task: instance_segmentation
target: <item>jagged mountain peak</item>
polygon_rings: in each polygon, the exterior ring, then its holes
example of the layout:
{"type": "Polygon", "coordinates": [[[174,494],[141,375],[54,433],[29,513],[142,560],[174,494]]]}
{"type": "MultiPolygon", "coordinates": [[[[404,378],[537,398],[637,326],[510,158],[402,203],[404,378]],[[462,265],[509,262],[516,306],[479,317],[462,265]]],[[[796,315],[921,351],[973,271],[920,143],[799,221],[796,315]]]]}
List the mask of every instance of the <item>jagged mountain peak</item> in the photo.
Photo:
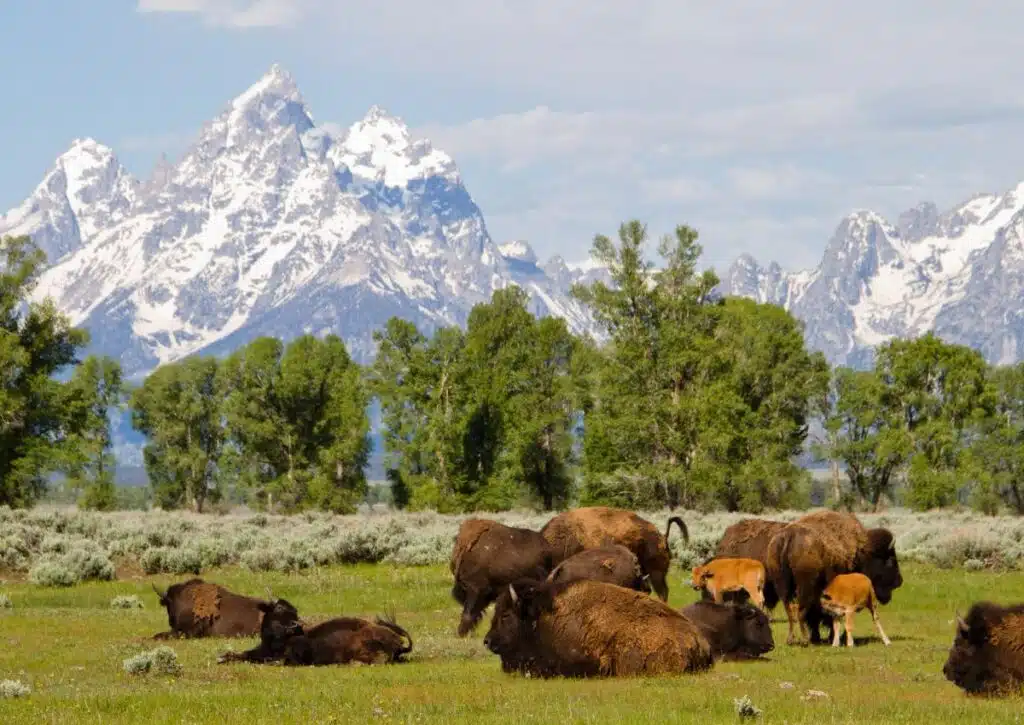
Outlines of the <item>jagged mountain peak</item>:
{"type": "Polygon", "coordinates": [[[538,259],[536,254],[528,242],[521,240],[514,240],[500,245],[499,249],[502,256],[508,259],[532,265],[536,265],[538,259]]]}

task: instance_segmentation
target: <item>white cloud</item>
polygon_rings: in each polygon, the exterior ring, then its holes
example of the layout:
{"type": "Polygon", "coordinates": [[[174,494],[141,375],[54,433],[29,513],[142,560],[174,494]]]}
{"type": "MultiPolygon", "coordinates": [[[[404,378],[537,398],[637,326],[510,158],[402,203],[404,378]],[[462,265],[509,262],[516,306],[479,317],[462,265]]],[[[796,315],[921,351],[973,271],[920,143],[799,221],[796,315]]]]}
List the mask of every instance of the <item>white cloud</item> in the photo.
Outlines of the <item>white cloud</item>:
{"type": "Polygon", "coordinates": [[[138,0],[137,11],[143,13],[175,13],[200,15],[209,25],[238,28],[279,27],[292,25],[304,16],[308,4],[299,0],[138,0]]]}

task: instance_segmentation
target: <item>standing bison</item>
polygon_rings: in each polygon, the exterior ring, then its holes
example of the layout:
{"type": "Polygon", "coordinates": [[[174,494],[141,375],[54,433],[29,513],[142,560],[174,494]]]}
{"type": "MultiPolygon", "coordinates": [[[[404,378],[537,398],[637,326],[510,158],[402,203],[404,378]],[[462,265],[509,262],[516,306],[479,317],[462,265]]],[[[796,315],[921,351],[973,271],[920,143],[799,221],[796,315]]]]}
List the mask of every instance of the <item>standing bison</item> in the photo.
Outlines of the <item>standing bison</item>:
{"type": "Polygon", "coordinates": [[[571,677],[648,675],[696,672],[709,668],[713,662],[709,643],[695,623],[659,600],[609,583],[587,580],[564,582],[544,582],[523,580],[506,588],[497,601],[490,629],[484,641],[489,650],[500,656],[505,672],[518,671],[538,677],[566,676],[571,677]]]}
{"type": "Polygon", "coordinates": [[[464,637],[475,628],[485,610],[508,584],[522,577],[543,579],[562,558],[538,532],[522,528],[510,527],[491,520],[472,518],[461,523],[450,560],[450,570],[454,578],[452,596],[463,608],[457,632],[459,637],[464,637]]]}
{"type": "Polygon", "coordinates": [[[666,579],[671,559],[668,538],[672,524],[676,522],[687,542],[689,537],[686,525],[680,517],[672,517],[668,520],[664,535],[650,522],[629,511],[607,507],[584,507],[558,514],[541,529],[541,535],[565,558],[581,551],[613,544],[619,544],[630,550],[637,557],[645,574],[650,577],[650,584],[661,599],[667,602],[669,592],[666,579]]]}
{"type": "Polygon", "coordinates": [[[973,605],[964,619],[957,617],[957,633],[943,669],[946,678],[968,693],[977,694],[996,695],[1019,692],[1024,684],[1024,603],[1005,607],[989,602],[978,602],[973,605]]]}
{"type": "Polygon", "coordinates": [[[804,516],[787,525],[773,536],[769,544],[767,570],[781,601],[785,604],[789,627],[787,645],[797,642],[795,628],[799,625],[801,637],[806,643],[809,628],[810,642],[821,642],[819,626],[823,621],[832,624],[820,607],[820,598],[829,581],[837,575],[854,572],[864,573],[871,581],[879,602],[883,604],[890,602],[894,590],[903,585],[892,533],[882,528],[867,530],[854,515],[830,511],[819,511],[804,516]]]}
{"type": "Polygon", "coordinates": [[[244,661],[258,663],[281,661],[286,665],[317,666],[355,662],[370,664],[397,663],[412,650],[412,640],[409,634],[391,619],[378,618],[372,622],[362,618],[341,617],[328,620],[306,630],[300,622],[296,608],[285,599],[260,604],[264,616],[260,632],[261,642],[257,647],[241,653],[227,652],[218,657],[218,662],[244,661]]]}
{"type": "Polygon", "coordinates": [[[184,582],[173,584],[163,593],[153,585],[160,603],[167,611],[170,630],[155,635],[153,639],[184,638],[251,636],[259,634],[263,615],[260,606],[268,603],[264,600],[237,594],[223,587],[199,578],[194,578],[184,582]]]}
{"type": "Polygon", "coordinates": [[[573,555],[556,566],[548,576],[548,581],[563,582],[580,579],[586,579],[605,582],[650,594],[651,590],[648,577],[644,574],[637,558],[633,553],[621,545],[616,544],[608,546],[585,550],[573,555]]]}
{"type": "MultiPolygon", "coordinates": [[[[767,567],[767,555],[769,543],[776,533],[782,530],[787,524],[783,522],[763,519],[752,518],[741,520],[727,528],[715,551],[714,558],[747,558],[760,562],[767,567]]],[[[778,602],[778,597],[771,579],[766,579],[763,590],[764,606],[765,610],[772,610],[778,602]]]]}

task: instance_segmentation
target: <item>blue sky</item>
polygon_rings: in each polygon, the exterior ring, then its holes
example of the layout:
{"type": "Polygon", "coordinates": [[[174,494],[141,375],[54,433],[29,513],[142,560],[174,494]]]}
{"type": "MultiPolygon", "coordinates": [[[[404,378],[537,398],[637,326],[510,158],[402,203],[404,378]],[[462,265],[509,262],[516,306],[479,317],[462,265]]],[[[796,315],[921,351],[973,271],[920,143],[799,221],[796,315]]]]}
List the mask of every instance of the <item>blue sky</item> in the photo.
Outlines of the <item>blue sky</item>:
{"type": "Polygon", "coordinates": [[[1024,4],[990,1],[824,3],[794,0],[784,6],[727,0],[713,2],[577,0],[457,0],[365,2],[314,0],[37,0],[5,8],[0,29],[0,65],[5,71],[0,137],[3,141],[0,210],[10,209],[28,195],[73,137],[92,136],[109,145],[135,174],[146,176],[161,151],[177,156],[201,126],[278,61],[294,76],[317,122],[348,125],[378,103],[453,155],[497,242],[525,237],[543,257],[585,258],[595,232],[613,234],[620,220],[639,216],[658,234],[683,221],[699,228],[706,260],[721,271],[741,251],[794,268],[815,265],[839,219],[851,209],[869,207],[891,217],[925,198],[947,207],[979,191],[1003,191],[1024,179],[1024,104],[1016,51],[1024,4]]]}

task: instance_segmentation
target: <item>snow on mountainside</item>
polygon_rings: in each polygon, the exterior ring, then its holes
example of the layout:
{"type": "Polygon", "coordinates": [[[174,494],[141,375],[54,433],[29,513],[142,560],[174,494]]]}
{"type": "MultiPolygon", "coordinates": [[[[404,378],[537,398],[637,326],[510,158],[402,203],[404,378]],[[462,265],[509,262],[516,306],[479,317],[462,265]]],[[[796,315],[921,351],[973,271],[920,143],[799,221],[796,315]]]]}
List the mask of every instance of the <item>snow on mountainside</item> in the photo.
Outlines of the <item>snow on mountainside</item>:
{"type": "Polygon", "coordinates": [[[945,340],[978,348],[991,363],[1002,364],[1024,360],[1024,183],[1001,195],[979,195],[942,215],[932,203],[923,203],[901,214],[895,225],[869,211],[855,211],[839,224],[817,268],[788,275],[774,261],[764,268],[748,255],[743,255],[728,269],[721,286],[724,293],[780,304],[806,323],[805,335],[810,348],[823,351],[832,363],[863,367],[871,365],[874,346],[896,337],[915,337],[932,330],[945,340]]]}
{"type": "Polygon", "coordinates": [[[404,122],[376,106],[344,132],[334,133],[316,125],[291,76],[277,65],[202,128],[190,149],[176,164],[163,160],[152,178],[141,184],[120,166],[113,151],[91,139],[76,141],[23,204],[0,219],[0,234],[29,234],[46,250],[50,263],[35,296],[49,296],[92,335],[92,350],[116,356],[131,376],[195,352],[223,354],[261,334],[291,338],[303,332],[341,334],[355,358],[365,362],[373,356],[372,332],[393,315],[404,316],[429,331],[439,325],[464,324],[472,305],[489,299],[494,290],[515,283],[529,291],[534,314],[563,316],[575,331],[593,330],[587,311],[567,295],[571,283],[601,275],[602,269],[571,269],[557,256],[542,267],[525,241],[499,246],[489,236],[483,216],[463,184],[453,159],[423,139],[412,139],[404,122]]]}

